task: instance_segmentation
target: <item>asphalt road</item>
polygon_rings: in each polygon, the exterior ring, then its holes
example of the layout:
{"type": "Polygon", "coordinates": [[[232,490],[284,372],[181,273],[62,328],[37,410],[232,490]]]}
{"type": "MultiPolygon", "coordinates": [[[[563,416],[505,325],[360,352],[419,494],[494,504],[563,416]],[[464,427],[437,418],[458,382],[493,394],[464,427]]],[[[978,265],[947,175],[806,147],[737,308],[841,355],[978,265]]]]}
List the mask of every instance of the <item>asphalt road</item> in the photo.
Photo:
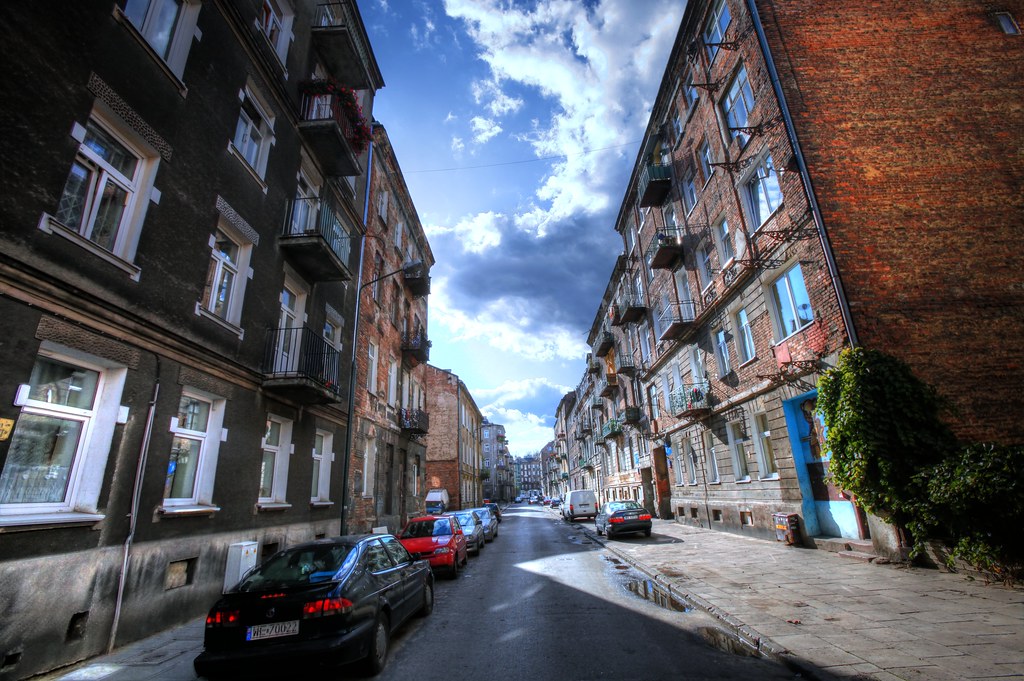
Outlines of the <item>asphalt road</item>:
{"type": "MultiPolygon", "coordinates": [[[[436,604],[432,616],[406,627],[393,639],[390,660],[379,680],[458,681],[463,679],[568,681],[598,679],[660,680],[705,679],[794,679],[795,674],[778,664],[725,651],[708,642],[707,632],[715,627],[713,621],[701,612],[679,612],[654,603],[633,592],[643,577],[541,507],[523,504],[507,508],[497,538],[469,563],[456,580],[439,579],[436,585],[436,604]]],[[[639,536],[637,541],[658,541],[657,534],[649,540],[639,536]]]]}

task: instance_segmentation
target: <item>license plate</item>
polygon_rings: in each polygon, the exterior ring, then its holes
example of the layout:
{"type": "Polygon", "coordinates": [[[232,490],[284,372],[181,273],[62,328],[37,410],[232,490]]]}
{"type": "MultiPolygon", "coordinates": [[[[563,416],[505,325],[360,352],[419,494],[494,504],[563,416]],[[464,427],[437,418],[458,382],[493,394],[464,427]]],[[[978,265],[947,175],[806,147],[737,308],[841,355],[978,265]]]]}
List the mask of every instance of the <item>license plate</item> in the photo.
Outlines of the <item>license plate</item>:
{"type": "Polygon", "coordinates": [[[247,629],[246,640],[248,641],[294,635],[299,634],[299,621],[295,620],[282,622],[272,623],[252,626],[247,629]]]}
{"type": "Polygon", "coordinates": [[[638,514],[626,514],[622,517],[627,520],[634,520],[638,518],[638,514]]]}

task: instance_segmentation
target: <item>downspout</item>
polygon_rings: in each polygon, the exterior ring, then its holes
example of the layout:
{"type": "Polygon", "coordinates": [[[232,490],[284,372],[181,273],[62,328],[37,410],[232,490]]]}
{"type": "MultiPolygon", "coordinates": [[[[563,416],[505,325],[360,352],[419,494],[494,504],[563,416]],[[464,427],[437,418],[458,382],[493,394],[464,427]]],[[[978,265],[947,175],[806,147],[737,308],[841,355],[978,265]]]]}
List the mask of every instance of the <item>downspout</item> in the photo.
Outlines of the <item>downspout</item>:
{"type": "Polygon", "coordinates": [[[362,290],[361,283],[364,257],[372,177],[372,169],[374,145],[372,132],[376,124],[371,122],[371,137],[368,147],[368,153],[364,199],[363,224],[363,233],[360,238],[360,245],[357,269],[356,292],[351,349],[351,358],[349,384],[347,421],[345,451],[342,463],[342,483],[341,498],[340,535],[346,535],[348,519],[347,507],[349,502],[348,493],[350,470],[350,462],[353,440],[353,426],[357,371],[357,346],[362,290]]]}
{"type": "Polygon", "coordinates": [[[452,374],[456,378],[457,398],[456,421],[457,447],[456,445],[457,459],[457,479],[460,508],[464,508],[465,506],[462,496],[462,451],[461,444],[462,440],[461,409],[461,381],[456,375],[452,374]]]}
{"type": "Polygon", "coordinates": [[[794,124],[759,15],[755,0],[747,0],[748,10],[751,16],[763,57],[770,76],[771,83],[779,104],[791,146],[793,150],[823,252],[840,308],[841,313],[852,347],[857,347],[859,343],[848,304],[839,275],[829,239],[824,227],[823,220],[815,195],[807,166],[798,141],[794,124]]]}
{"type": "Polygon", "coordinates": [[[155,415],[156,404],[160,388],[160,355],[154,355],[156,360],[155,380],[152,397],[149,404],[143,440],[140,448],[133,488],[129,518],[129,531],[124,542],[122,564],[118,582],[112,623],[107,646],[107,654],[113,652],[120,619],[131,555],[131,549],[137,525],[138,512],[140,501],[142,484],[155,415]]]}

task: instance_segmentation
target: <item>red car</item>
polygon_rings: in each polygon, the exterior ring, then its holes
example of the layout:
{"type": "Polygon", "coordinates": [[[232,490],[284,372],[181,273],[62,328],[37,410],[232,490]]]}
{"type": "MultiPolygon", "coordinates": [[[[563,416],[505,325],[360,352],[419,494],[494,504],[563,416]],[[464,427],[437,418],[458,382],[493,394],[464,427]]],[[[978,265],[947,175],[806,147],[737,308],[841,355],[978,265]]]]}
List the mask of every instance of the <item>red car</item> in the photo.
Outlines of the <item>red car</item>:
{"type": "Polygon", "coordinates": [[[430,515],[412,518],[398,535],[399,541],[416,559],[427,559],[435,572],[439,570],[445,571],[453,579],[458,577],[459,568],[466,565],[468,558],[467,545],[463,530],[455,517],[430,515]]]}

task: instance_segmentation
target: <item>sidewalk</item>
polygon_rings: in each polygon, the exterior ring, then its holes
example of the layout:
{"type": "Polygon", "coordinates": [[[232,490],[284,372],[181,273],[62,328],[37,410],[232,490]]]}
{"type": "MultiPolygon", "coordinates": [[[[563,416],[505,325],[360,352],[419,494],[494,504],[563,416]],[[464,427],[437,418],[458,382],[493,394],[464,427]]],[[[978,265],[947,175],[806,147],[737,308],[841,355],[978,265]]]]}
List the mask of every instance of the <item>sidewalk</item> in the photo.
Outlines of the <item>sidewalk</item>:
{"type": "Polygon", "coordinates": [[[596,536],[592,522],[574,525],[685,602],[712,615],[747,643],[817,679],[912,680],[994,679],[1024,678],[1024,589],[984,584],[964,576],[931,569],[868,563],[849,559],[827,551],[794,547],[785,544],[692,527],[665,520],[655,520],[652,538],[635,535],[612,540],[596,536]]]}

